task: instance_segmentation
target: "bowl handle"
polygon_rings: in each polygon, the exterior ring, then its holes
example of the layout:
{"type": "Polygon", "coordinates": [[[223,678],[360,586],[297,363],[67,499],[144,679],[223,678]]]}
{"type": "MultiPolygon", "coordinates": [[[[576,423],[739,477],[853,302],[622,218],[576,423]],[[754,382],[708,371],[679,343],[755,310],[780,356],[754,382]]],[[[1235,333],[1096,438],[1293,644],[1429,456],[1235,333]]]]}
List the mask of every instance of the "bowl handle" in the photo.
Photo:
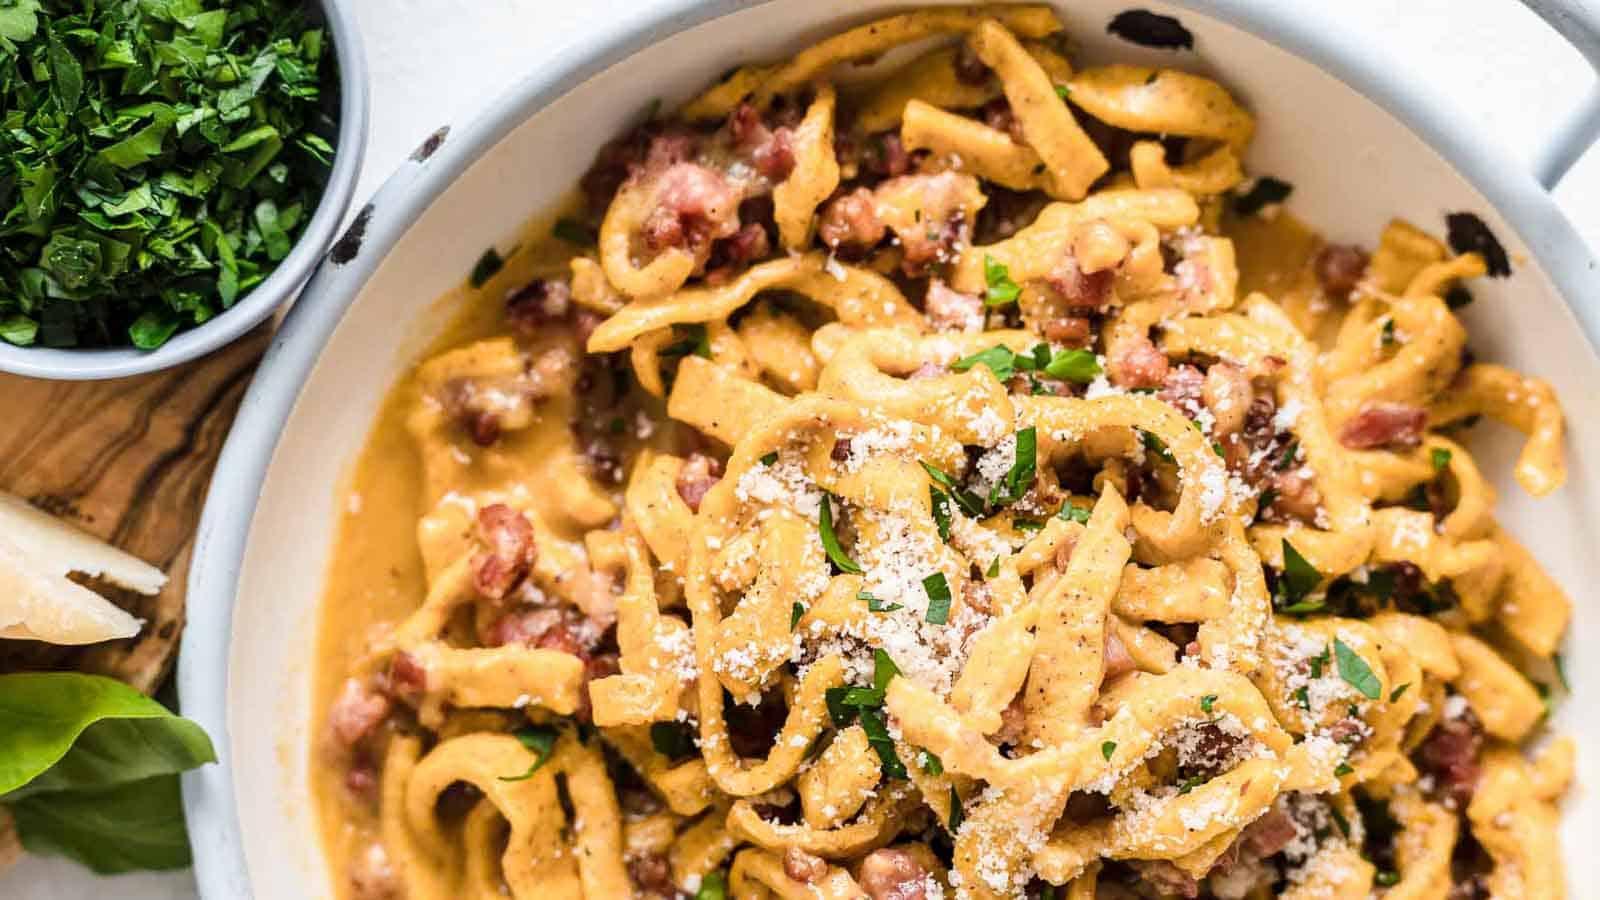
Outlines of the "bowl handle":
{"type": "MultiPolygon", "coordinates": [[[[1534,175],[1548,189],[1553,189],[1573,165],[1600,137],[1600,82],[1596,82],[1582,103],[1551,130],[1533,157],[1534,175]]],[[[1521,0],[1572,45],[1600,75],[1600,0],[1521,0]]]]}

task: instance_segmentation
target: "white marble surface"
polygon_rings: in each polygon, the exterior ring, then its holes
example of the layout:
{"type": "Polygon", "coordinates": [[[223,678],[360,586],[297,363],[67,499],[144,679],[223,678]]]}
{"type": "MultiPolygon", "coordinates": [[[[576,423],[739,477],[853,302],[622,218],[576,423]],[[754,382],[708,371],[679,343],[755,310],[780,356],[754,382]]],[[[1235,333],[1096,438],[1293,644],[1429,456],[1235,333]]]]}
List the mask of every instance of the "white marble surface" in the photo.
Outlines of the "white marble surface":
{"type": "MultiPolygon", "coordinates": [[[[372,79],[372,125],[366,163],[352,208],[358,208],[417,144],[441,124],[462,121],[537,65],[545,55],[574,41],[588,24],[637,13],[650,0],[345,0],[353,5],[364,35],[372,79]]],[[[1531,156],[1536,140],[1590,89],[1595,80],[1579,57],[1533,15],[1511,0],[1361,0],[1342,4],[1340,15],[1354,17],[1370,36],[1373,51],[1394,60],[1396,77],[1422,80],[1454,92],[1461,107],[1481,121],[1485,139],[1499,142],[1520,158],[1531,156]]],[[[188,873],[95,878],[59,860],[27,859],[0,880],[0,896],[14,900],[172,900],[196,896],[188,873]]],[[[1557,198],[1593,248],[1600,243],[1600,152],[1590,152],[1561,185],[1557,198]]],[[[1307,15],[1325,14],[1326,5],[1294,0],[1307,6],[1307,15]]]]}

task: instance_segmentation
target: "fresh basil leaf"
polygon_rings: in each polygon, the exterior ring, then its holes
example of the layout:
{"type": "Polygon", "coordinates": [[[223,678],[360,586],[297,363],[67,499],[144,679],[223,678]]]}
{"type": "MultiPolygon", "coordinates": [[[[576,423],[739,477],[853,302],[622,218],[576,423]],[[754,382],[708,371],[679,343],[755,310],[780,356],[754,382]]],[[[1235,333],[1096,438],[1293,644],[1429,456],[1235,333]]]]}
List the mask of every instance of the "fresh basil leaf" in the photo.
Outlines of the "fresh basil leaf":
{"type": "Polygon", "coordinates": [[[881,711],[874,708],[861,708],[859,712],[860,722],[867,735],[869,743],[879,756],[883,771],[886,777],[893,779],[907,779],[908,773],[902,761],[898,758],[893,739],[889,734],[881,711]]]}
{"type": "Polygon", "coordinates": [[[216,760],[212,744],[199,725],[172,714],[159,703],[112,679],[77,673],[59,672],[0,675],[0,797],[8,803],[31,795],[81,789],[95,789],[185,771],[216,760]]]}
{"type": "Polygon", "coordinates": [[[888,684],[892,678],[900,674],[899,670],[888,653],[881,648],[874,648],[874,688],[880,692],[886,691],[888,684]]]}
{"type": "Polygon", "coordinates": [[[945,488],[964,513],[970,517],[977,518],[983,514],[983,501],[974,493],[961,487],[953,477],[925,461],[919,461],[920,465],[935,483],[945,488]]]}
{"type": "Polygon", "coordinates": [[[894,603],[884,604],[882,600],[875,595],[867,591],[863,590],[857,592],[857,599],[866,601],[870,612],[892,612],[901,609],[902,605],[898,603],[894,603]]]}
{"type": "Polygon", "coordinates": [[[140,870],[173,870],[187,867],[191,862],[178,777],[163,775],[92,789],[37,794],[6,802],[23,845],[31,854],[67,856],[103,876],[140,870]]]}
{"type": "Polygon", "coordinates": [[[834,527],[831,507],[833,498],[831,494],[824,493],[819,504],[819,534],[826,554],[836,567],[847,574],[862,574],[862,568],[848,556],[839,543],[834,527]]]}
{"type": "Polygon", "coordinates": [[[933,624],[942,625],[947,622],[952,599],[951,591],[946,578],[942,572],[936,572],[923,579],[922,583],[929,600],[925,615],[925,621],[933,624]]]}
{"type": "Polygon", "coordinates": [[[934,519],[937,531],[942,541],[948,543],[950,539],[951,527],[951,517],[949,509],[950,496],[936,487],[929,485],[931,514],[934,519]]]}
{"type": "Polygon", "coordinates": [[[1057,513],[1057,517],[1065,521],[1087,524],[1091,516],[1091,508],[1077,506],[1068,500],[1057,513]]]}
{"type": "Polygon", "coordinates": [[[1376,700],[1382,696],[1382,687],[1381,682],[1362,657],[1340,639],[1335,637],[1334,646],[1334,655],[1338,673],[1345,682],[1369,699],[1376,700]]]}

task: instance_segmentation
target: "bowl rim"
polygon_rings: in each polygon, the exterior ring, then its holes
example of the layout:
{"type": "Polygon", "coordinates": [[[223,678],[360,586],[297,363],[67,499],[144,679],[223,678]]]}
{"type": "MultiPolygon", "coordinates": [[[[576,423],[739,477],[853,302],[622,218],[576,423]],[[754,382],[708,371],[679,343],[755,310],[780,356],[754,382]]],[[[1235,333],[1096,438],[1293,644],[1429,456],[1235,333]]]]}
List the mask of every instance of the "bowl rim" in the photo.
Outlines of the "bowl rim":
{"type": "Polygon", "coordinates": [[[15,346],[0,340],[0,372],[52,380],[97,380],[137,375],[163,370],[200,357],[235,340],[270,316],[305,284],[332,241],[353,198],[366,148],[370,111],[369,75],[362,42],[348,0],[316,0],[332,38],[339,71],[340,103],[336,153],[328,182],[311,218],[290,252],[268,277],[230,307],[200,325],[176,334],[155,350],[146,351],[131,347],[81,349],[15,346]]]}
{"type": "MultiPolygon", "coordinates": [[[[360,253],[346,263],[324,262],[280,327],[244,400],[215,471],[197,536],[189,578],[189,613],[178,664],[178,689],[184,712],[207,730],[216,746],[220,763],[183,774],[183,794],[197,882],[202,897],[252,897],[233,785],[227,703],[234,598],[254,513],[280,434],[333,329],[394,245],[464,170],[526,120],[592,76],[651,45],[727,14],[784,0],[658,0],[637,13],[580,38],[547,59],[494,100],[432,154],[402,163],[361,212],[366,221],[360,253]]],[[[1295,4],[1262,4],[1255,0],[1169,0],[1170,4],[1202,14],[1256,36],[1315,65],[1381,107],[1435,150],[1493,205],[1543,268],[1578,321],[1591,347],[1600,348],[1600,298],[1591,284],[1600,267],[1581,237],[1530,169],[1483,135],[1450,96],[1423,83],[1400,78],[1390,63],[1361,44],[1360,34],[1343,22],[1304,14],[1295,4]]]]}

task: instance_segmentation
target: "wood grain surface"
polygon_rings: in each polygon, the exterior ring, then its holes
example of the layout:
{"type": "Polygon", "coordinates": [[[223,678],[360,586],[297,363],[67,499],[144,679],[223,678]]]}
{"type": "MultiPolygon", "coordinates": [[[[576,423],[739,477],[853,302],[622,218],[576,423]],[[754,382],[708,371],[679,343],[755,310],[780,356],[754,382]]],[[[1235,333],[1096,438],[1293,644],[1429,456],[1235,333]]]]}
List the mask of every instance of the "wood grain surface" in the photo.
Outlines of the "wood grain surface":
{"type": "Polygon", "coordinates": [[[71,668],[116,677],[148,693],[156,689],[170,671],[183,625],[187,570],[195,532],[214,465],[245,390],[271,334],[265,326],[212,355],[177,368],[141,377],[99,382],[50,382],[0,374],[0,489],[14,493],[157,566],[169,575],[168,585],[156,598],[97,584],[90,585],[146,622],[137,637],[85,647],[57,647],[37,642],[0,640],[0,672],[71,668]]]}

